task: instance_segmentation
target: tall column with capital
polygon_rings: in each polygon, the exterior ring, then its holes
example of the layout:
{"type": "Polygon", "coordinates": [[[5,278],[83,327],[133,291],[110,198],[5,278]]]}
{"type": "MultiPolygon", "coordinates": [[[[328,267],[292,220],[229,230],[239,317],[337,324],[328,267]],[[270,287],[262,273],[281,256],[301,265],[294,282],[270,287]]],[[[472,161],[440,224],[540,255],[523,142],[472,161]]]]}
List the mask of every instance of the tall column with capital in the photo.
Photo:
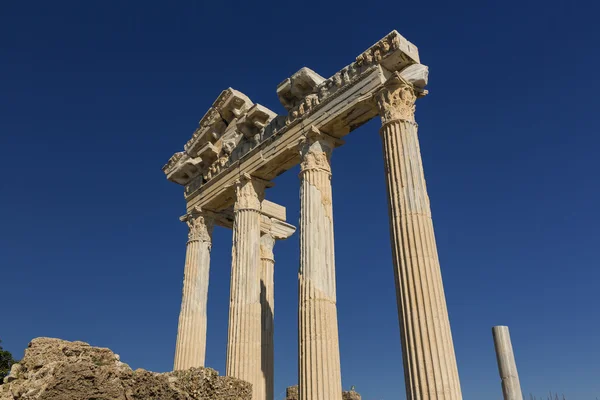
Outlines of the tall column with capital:
{"type": "MultiPolygon", "coordinates": [[[[376,96],[382,122],[380,132],[382,140],[388,198],[390,226],[399,319],[400,325],[407,400],[457,400],[462,398],[461,390],[436,245],[428,195],[425,182],[414,114],[416,98],[426,93],[422,88],[410,82],[410,76],[405,78],[402,73],[395,73],[388,81],[385,88],[376,96]]],[[[415,66],[410,72],[418,71],[423,66],[415,66]]]]}
{"type": "Polygon", "coordinates": [[[269,233],[265,233],[261,236],[260,247],[261,264],[260,279],[261,324],[261,361],[262,381],[266,400],[274,400],[274,344],[273,340],[274,330],[274,258],[273,249],[275,242],[274,237],[269,233]]]}
{"type": "Polygon", "coordinates": [[[209,278],[210,256],[213,225],[213,220],[199,211],[182,217],[187,224],[189,229],[185,265],[183,291],[176,346],[174,366],[174,370],[182,370],[194,367],[203,367],[205,362],[207,319],[207,299],[209,278]]]}
{"type": "Polygon", "coordinates": [[[245,175],[236,185],[236,199],[234,207],[234,218],[231,279],[229,321],[226,366],[226,375],[247,381],[253,385],[253,400],[264,400],[264,385],[261,385],[262,378],[261,361],[261,314],[260,291],[260,272],[261,264],[260,253],[261,219],[260,207],[264,194],[264,182],[245,175]]]}
{"type": "Polygon", "coordinates": [[[300,242],[299,305],[299,400],[336,400],[342,398],[340,360],[336,300],[335,267],[330,157],[336,140],[311,128],[301,149],[301,179],[300,242]]]}

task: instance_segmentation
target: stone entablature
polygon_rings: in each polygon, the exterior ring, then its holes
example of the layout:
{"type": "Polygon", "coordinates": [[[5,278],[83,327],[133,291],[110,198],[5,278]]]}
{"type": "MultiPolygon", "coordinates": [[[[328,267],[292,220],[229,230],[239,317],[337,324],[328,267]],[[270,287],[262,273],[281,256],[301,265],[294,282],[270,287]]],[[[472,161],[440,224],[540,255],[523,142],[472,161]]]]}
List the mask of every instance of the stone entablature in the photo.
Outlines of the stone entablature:
{"type": "Polygon", "coordinates": [[[223,91],[200,122],[199,127],[185,146],[183,152],[175,153],[163,168],[168,179],[185,186],[185,195],[189,208],[200,206],[218,211],[231,207],[234,198],[233,187],[234,181],[244,172],[268,181],[300,162],[296,146],[301,139],[302,128],[311,125],[335,137],[341,137],[379,114],[372,98],[391,74],[414,64],[420,65],[418,78],[412,73],[405,78],[413,82],[427,80],[427,68],[419,63],[418,49],[395,30],[357,57],[355,61],[327,79],[305,67],[278,85],[277,95],[289,114],[278,116],[266,108],[253,103],[248,96],[231,88],[223,91]]]}
{"type": "Polygon", "coordinates": [[[229,87],[222,92],[200,121],[198,127],[184,147],[184,151],[175,153],[163,168],[168,179],[180,184],[185,185],[194,179],[199,177],[203,181],[208,181],[229,163],[236,160],[261,141],[263,130],[276,115],[269,109],[259,104],[255,104],[244,94],[229,87]]]}

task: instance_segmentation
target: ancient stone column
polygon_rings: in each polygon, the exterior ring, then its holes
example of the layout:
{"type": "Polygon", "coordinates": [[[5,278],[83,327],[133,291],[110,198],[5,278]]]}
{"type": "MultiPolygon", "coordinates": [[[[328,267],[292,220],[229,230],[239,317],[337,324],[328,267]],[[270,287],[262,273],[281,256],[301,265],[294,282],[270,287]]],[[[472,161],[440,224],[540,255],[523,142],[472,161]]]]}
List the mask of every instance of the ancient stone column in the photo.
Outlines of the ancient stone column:
{"type": "Polygon", "coordinates": [[[229,321],[226,366],[226,375],[247,381],[253,385],[253,400],[265,400],[264,388],[262,384],[261,355],[261,323],[260,278],[261,263],[260,254],[261,220],[260,206],[264,193],[264,182],[245,175],[236,185],[236,199],[234,207],[234,218],[231,279],[229,321]]]}
{"type": "Polygon", "coordinates": [[[274,329],[274,258],[273,249],[275,240],[271,234],[266,233],[261,236],[260,247],[261,264],[260,279],[261,326],[261,365],[263,392],[264,390],[266,400],[274,400],[274,345],[273,341],[274,329]]]}
{"type": "Polygon", "coordinates": [[[182,300],[178,328],[174,366],[174,370],[182,370],[194,367],[203,367],[205,362],[207,318],[207,299],[209,279],[210,255],[213,228],[214,224],[212,219],[199,211],[182,217],[187,224],[189,228],[185,266],[182,300]]]}
{"type": "Polygon", "coordinates": [[[342,395],[336,299],[335,269],[330,158],[334,142],[331,138],[311,128],[301,149],[301,179],[300,242],[299,302],[299,400],[332,400],[341,399],[342,395]]]}
{"type": "Polygon", "coordinates": [[[504,400],[523,400],[521,388],[511,341],[508,326],[496,326],[492,328],[494,342],[502,388],[504,400]]]}
{"type": "Polygon", "coordinates": [[[387,187],[392,248],[406,388],[407,400],[450,399],[454,400],[462,398],[458,373],[431,216],[430,205],[425,182],[414,114],[416,97],[427,93],[421,88],[417,88],[396,72],[388,81],[385,87],[376,97],[382,121],[381,133],[387,187]]]}

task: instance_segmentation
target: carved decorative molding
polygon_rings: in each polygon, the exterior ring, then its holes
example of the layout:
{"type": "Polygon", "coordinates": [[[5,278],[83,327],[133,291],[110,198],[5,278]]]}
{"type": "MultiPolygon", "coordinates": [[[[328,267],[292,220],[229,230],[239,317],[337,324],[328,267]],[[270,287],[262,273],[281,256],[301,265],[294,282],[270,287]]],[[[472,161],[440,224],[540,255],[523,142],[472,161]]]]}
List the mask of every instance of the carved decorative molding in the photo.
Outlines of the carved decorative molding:
{"type": "MultiPolygon", "coordinates": [[[[184,152],[176,153],[163,168],[169,180],[186,186],[185,194],[186,198],[197,194],[205,184],[223,173],[258,147],[271,142],[327,105],[332,104],[349,89],[378,69],[391,72],[407,69],[419,62],[418,48],[404,38],[395,30],[358,56],[355,61],[327,79],[307,68],[303,68],[282,82],[277,89],[278,97],[288,112],[287,115],[278,116],[266,108],[255,104],[245,95],[230,88],[222,92],[213,105],[201,120],[198,127],[184,148],[184,152]]],[[[314,163],[322,163],[322,159],[315,159],[314,163]]],[[[416,71],[417,75],[423,71],[416,71]]]]}
{"type": "Polygon", "coordinates": [[[427,67],[420,65],[413,65],[399,72],[394,72],[387,81],[383,89],[375,95],[377,105],[383,124],[396,120],[403,120],[415,122],[415,103],[417,98],[424,96],[428,93],[424,88],[427,83],[428,77],[428,71],[427,67]]]}
{"type": "Polygon", "coordinates": [[[223,91],[200,121],[190,140],[184,146],[184,152],[176,153],[163,168],[168,179],[183,185],[189,185],[186,192],[198,189],[202,184],[216,175],[224,168],[260,143],[263,132],[271,120],[276,117],[275,113],[263,106],[253,103],[245,94],[230,88],[223,91]]]}
{"type": "Polygon", "coordinates": [[[304,138],[300,144],[300,151],[301,161],[300,165],[301,173],[310,170],[320,170],[331,174],[331,169],[330,162],[332,150],[336,147],[341,145],[344,141],[332,137],[320,131],[312,125],[306,132],[304,138]]]}
{"type": "Polygon", "coordinates": [[[196,212],[184,215],[180,219],[188,225],[188,241],[201,241],[211,244],[212,240],[212,234],[214,226],[214,219],[198,209],[196,212]]]}
{"type": "Polygon", "coordinates": [[[315,143],[317,144],[308,145],[303,151],[301,164],[301,172],[304,172],[308,170],[319,170],[331,173],[330,162],[331,150],[323,146],[322,143],[315,143]]]}
{"type": "Polygon", "coordinates": [[[361,78],[362,75],[378,65],[382,65],[391,69],[400,68],[419,62],[417,48],[395,31],[394,31],[357,57],[355,62],[345,67],[330,78],[325,80],[313,71],[307,68],[303,68],[295,74],[278,85],[278,95],[283,105],[288,109],[289,113],[285,120],[287,126],[317,110],[321,104],[330,101],[361,78]],[[312,86],[312,91],[306,95],[307,88],[312,86]],[[299,93],[296,97],[293,96],[294,92],[299,93]],[[407,50],[407,53],[397,50],[407,50]]]}
{"type": "Polygon", "coordinates": [[[397,85],[388,86],[379,92],[376,97],[377,104],[381,118],[383,124],[396,120],[404,120],[414,122],[415,104],[417,98],[413,86],[409,83],[404,81],[397,85]]]}
{"type": "Polygon", "coordinates": [[[234,207],[234,211],[249,209],[260,211],[261,209],[261,202],[264,198],[264,191],[267,182],[263,181],[260,179],[247,176],[242,176],[240,180],[236,184],[235,191],[236,195],[236,199],[234,207]]]}

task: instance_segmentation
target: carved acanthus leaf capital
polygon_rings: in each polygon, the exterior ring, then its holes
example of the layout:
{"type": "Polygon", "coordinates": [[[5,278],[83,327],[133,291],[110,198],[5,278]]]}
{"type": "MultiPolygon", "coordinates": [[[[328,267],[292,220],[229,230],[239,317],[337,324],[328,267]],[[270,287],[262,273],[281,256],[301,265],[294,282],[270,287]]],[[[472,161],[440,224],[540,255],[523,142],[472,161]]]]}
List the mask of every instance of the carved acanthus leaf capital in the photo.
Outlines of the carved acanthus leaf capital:
{"type": "Polygon", "coordinates": [[[234,211],[249,209],[260,211],[261,207],[261,202],[264,197],[264,191],[269,182],[264,181],[264,180],[247,175],[243,175],[236,183],[235,187],[236,199],[234,207],[234,211]]]}
{"type": "Polygon", "coordinates": [[[188,241],[198,241],[205,242],[210,244],[212,241],[212,234],[214,226],[214,218],[199,210],[195,210],[194,212],[187,214],[180,219],[188,224],[188,241]]]}
{"type": "Polygon", "coordinates": [[[384,88],[377,93],[375,98],[383,124],[396,120],[403,120],[415,122],[415,103],[417,98],[417,94],[413,85],[397,74],[395,74],[386,84],[384,88]]]}
{"type": "Polygon", "coordinates": [[[308,170],[319,170],[331,173],[330,161],[333,148],[342,144],[344,142],[319,131],[316,127],[311,126],[306,133],[300,145],[300,149],[301,161],[300,165],[301,169],[301,173],[308,170]]]}

